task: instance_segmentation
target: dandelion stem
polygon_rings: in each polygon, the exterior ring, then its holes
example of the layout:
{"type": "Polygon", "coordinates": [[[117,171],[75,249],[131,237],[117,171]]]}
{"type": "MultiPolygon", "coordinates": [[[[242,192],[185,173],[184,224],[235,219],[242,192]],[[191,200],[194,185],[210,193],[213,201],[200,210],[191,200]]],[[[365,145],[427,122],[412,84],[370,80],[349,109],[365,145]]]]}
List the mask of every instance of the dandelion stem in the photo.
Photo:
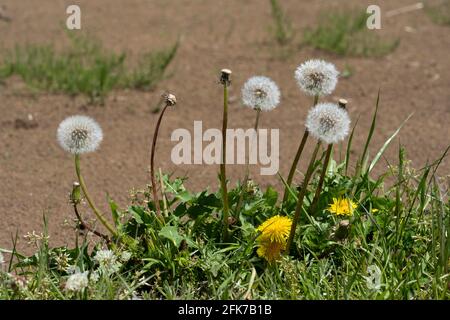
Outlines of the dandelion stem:
{"type": "Polygon", "coordinates": [[[308,184],[310,180],[314,170],[314,163],[319,149],[321,144],[320,139],[317,143],[311,158],[304,180],[298,195],[298,199],[293,220],[289,236],[286,247],[286,253],[289,254],[290,249],[295,233],[297,225],[303,205],[305,195],[306,195],[308,184]]]}
{"type": "Polygon", "coordinates": [[[93,202],[87,190],[83,176],[81,175],[80,164],[80,158],[79,154],[75,154],[75,163],[76,173],[82,190],[89,205],[97,217],[100,221],[108,230],[114,236],[118,236],[117,232],[113,226],[109,223],[93,202]]]}
{"type": "Polygon", "coordinates": [[[159,132],[160,125],[164,114],[167,109],[170,105],[166,100],[166,103],[157,121],[153,137],[151,152],[151,158],[150,169],[152,189],[153,198],[156,210],[156,214],[158,218],[162,219],[161,211],[157,191],[157,187],[155,178],[154,161],[156,149],[156,144],[159,132]]]}
{"type": "MultiPolygon", "coordinates": [[[[238,213],[242,205],[243,200],[244,196],[245,193],[248,192],[247,184],[249,180],[250,171],[249,168],[249,159],[246,158],[246,167],[244,179],[242,185],[242,187],[240,197],[236,206],[236,213],[238,213]]],[[[257,113],[254,128],[256,136],[257,136],[257,132],[259,124],[260,115],[261,113],[261,109],[257,108],[256,111],[257,113]]],[[[250,148],[252,147],[250,144],[250,148]]]]}
{"type": "Polygon", "coordinates": [[[329,144],[327,149],[325,158],[324,162],[319,181],[310,209],[312,215],[315,210],[318,202],[323,186],[324,180],[328,166],[329,163],[333,145],[329,144]]]}
{"type": "Polygon", "coordinates": [[[105,235],[95,230],[85,223],[82,218],[78,210],[76,202],[75,204],[74,202],[73,206],[75,214],[79,222],[79,227],[81,230],[85,229],[97,236],[104,239],[107,243],[110,243],[111,241],[108,236],[105,235]]]}
{"type": "MultiPolygon", "coordinates": [[[[302,154],[308,138],[309,134],[308,130],[306,129],[304,133],[300,144],[289,172],[288,177],[286,181],[286,185],[283,198],[283,204],[287,199],[289,194],[288,189],[291,185],[297,166],[302,154]]],[[[313,106],[317,105],[319,97],[317,94],[314,98],[313,106]]]]}
{"type": "Polygon", "coordinates": [[[223,237],[225,241],[228,239],[228,225],[229,211],[228,196],[226,174],[226,135],[228,120],[228,86],[230,85],[230,81],[229,77],[232,71],[225,69],[223,71],[222,69],[221,82],[224,88],[223,95],[224,102],[223,109],[222,138],[222,157],[220,167],[220,174],[221,186],[223,205],[223,237]]]}

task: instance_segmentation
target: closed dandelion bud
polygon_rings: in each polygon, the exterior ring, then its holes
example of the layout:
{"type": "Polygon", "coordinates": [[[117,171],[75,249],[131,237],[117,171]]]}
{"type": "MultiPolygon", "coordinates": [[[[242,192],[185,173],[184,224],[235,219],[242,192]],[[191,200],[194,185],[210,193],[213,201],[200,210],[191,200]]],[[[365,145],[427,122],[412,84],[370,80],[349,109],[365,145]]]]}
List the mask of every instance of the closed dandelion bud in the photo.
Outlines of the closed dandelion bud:
{"type": "Polygon", "coordinates": [[[274,81],[267,77],[261,76],[256,76],[249,79],[244,85],[242,89],[242,100],[244,105],[249,107],[253,109],[264,111],[269,111],[277,107],[280,101],[280,91],[278,87],[274,81]]]}
{"type": "Polygon", "coordinates": [[[306,126],[310,134],[317,139],[318,139],[327,144],[335,144],[345,139],[348,134],[350,126],[350,119],[346,110],[333,103],[321,103],[312,108],[309,112],[306,121],[306,126]]]}
{"type": "Polygon", "coordinates": [[[322,60],[309,60],[300,65],[295,72],[295,77],[300,88],[305,94],[312,96],[324,96],[332,93],[337,85],[339,72],[333,64],[322,60]]]}
{"type": "Polygon", "coordinates": [[[349,234],[350,228],[350,224],[349,220],[343,220],[339,222],[340,223],[336,226],[336,230],[334,234],[334,238],[339,241],[341,241],[347,238],[349,234]]]}
{"type": "Polygon", "coordinates": [[[70,195],[70,202],[73,204],[79,204],[81,201],[81,188],[79,183],[78,182],[74,182],[72,191],[70,195]]]}

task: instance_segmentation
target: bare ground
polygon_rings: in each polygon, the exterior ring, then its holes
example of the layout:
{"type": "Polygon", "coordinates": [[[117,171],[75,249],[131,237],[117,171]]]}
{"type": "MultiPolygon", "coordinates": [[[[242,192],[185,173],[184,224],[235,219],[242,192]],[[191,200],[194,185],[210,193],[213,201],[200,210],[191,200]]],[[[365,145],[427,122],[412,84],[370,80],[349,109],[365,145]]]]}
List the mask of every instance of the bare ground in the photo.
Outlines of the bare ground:
{"type": "MultiPolygon", "coordinates": [[[[342,97],[349,99],[349,110],[353,120],[360,119],[354,141],[354,158],[361,151],[369,127],[378,89],[381,89],[380,115],[372,149],[372,155],[409,114],[415,113],[387,153],[386,160],[380,163],[379,170],[383,170],[389,161],[394,163],[399,143],[405,145],[413,166],[418,168],[439,157],[450,143],[450,79],[448,54],[450,46],[449,27],[435,25],[422,10],[383,19],[380,35],[384,37],[399,37],[401,42],[396,51],[382,58],[358,58],[340,57],[299,46],[302,28],[314,25],[321,10],[336,10],[344,1],[330,0],[304,1],[288,0],[282,1],[298,34],[287,56],[277,47],[267,31],[271,21],[269,1],[217,1],[203,0],[151,1],[85,0],[76,2],[82,8],[82,31],[100,39],[106,47],[116,51],[124,50],[132,56],[153,49],[168,47],[180,36],[181,47],[168,72],[171,76],[161,82],[153,92],[123,91],[111,93],[104,106],[88,106],[84,97],[71,98],[63,95],[38,94],[30,93],[19,79],[10,79],[0,90],[0,248],[11,248],[11,235],[18,231],[20,248],[27,249],[22,237],[27,231],[42,231],[43,214],[47,214],[52,245],[73,244],[73,230],[61,226],[65,219],[73,218],[67,195],[75,178],[72,160],[57,144],[55,136],[58,123],[67,116],[81,113],[94,117],[103,127],[105,138],[98,152],[84,156],[82,165],[89,187],[97,203],[106,211],[105,192],[109,193],[122,207],[126,206],[130,189],[144,187],[149,181],[148,168],[150,143],[157,115],[151,113],[162,92],[168,90],[177,94],[178,104],[174,109],[168,111],[162,125],[158,144],[157,165],[167,172],[189,176],[188,185],[196,191],[208,186],[216,190],[218,167],[196,165],[176,167],[170,162],[170,152],[175,143],[170,141],[170,134],[176,128],[186,128],[192,131],[194,120],[203,120],[203,128],[221,128],[221,89],[217,82],[219,70],[224,67],[233,69],[233,85],[231,89],[231,112],[229,122],[231,128],[246,128],[252,126],[254,113],[242,107],[239,98],[241,85],[252,75],[261,74],[273,78],[282,89],[282,104],[275,111],[263,114],[261,128],[280,128],[280,173],[286,175],[304,128],[304,119],[311,102],[296,87],[292,72],[298,64],[309,58],[322,58],[334,62],[341,71],[349,64],[354,75],[340,81],[334,95],[326,99],[334,101],[342,97]]],[[[73,2],[63,1],[0,0],[11,22],[0,21],[0,47],[7,48],[28,42],[55,42],[62,48],[67,40],[62,27],[66,17],[65,8],[73,2]]],[[[411,0],[385,1],[365,1],[347,0],[344,5],[364,8],[375,2],[386,12],[416,2],[411,0]]],[[[279,189],[281,184],[277,176],[259,176],[257,168],[253,166],[253,177],[264,186],[274,185],[279,189]]],[[[233,186],[243,174],[243,166],[229,166],[229,173],[233,186]]],[[[445,159],[440,170],[441,175],[449,175],[450,161],[445,159]]]]}

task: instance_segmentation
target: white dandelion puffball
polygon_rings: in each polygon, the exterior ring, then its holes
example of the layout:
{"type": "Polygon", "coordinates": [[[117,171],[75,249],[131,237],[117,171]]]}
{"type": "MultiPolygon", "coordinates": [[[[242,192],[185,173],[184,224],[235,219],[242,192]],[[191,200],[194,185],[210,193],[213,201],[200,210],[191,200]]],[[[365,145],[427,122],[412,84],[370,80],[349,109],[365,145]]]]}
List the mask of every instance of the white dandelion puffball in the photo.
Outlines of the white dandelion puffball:
{"type": "Polygon", "coordinates": [[[269,111],[277,107],[280,101],[280,91],[276,83],[267,77],[261,76],[254,76],[247,80],[242,89],[242,98],[244,105],[245,105],[254,109],[259,109],[263,111],[269,111]]]}
{"type": "Polygon", "coordinates": [[[310,134],[314,137],[328,144],[335,144],[345,139],[348,134],[351,121],[346,110],[333,103],[320,103],[311,109],[308,114],[306,121],[306,126],[310,134]]]}
{"type": "Polygon", "coordinates": [[[103,138],[102,130],[96,121],[91,118],[86,116],[76,115],[67,118],[61,122],[57,130],[57,139],[62,148],[68,152],[74,154],[79,154],[96,151],[103,138]]]}
{"type": "Polygon", "coordinates": [[[321,60],[308,60],[297,67],[295,74],[295,78],[302,91],[311,96],[324,96],[332,93],[337,85],[339,73],[334,65],[334,64],[321,60]]]}
{"type": "Polygon", "coordinates": [[[89,283],[88,278],[88,271],[82,273],[81,272],[75,273],[69,276],[65,285],[65,289],[69,291],[80,291],[84,289],[88,286],[89,283]]]}
{"type": "Polygon", "coordinates": [[[0,267],[3,263],[4,264],[5,261],[4,258],[3,254],[0,252],[0,267]]]}

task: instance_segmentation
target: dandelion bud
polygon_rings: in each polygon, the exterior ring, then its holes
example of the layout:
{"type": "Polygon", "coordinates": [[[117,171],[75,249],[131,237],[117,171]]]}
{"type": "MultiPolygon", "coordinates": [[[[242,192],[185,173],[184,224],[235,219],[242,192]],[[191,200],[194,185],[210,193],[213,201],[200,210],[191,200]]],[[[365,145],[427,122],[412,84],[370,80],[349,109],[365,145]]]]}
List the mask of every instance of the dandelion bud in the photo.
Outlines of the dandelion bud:
{"type": "Polygon", "coordinates": [[[309,60],[298,66],[295,72],[295,77],[299,86],[307,95],[314,96],[323,96],[331,94],[335,89],[338,79],[339,72],[338,72],[333,64],[322,60],[309,60]]]}
{"type": "Polygon", "coordinates": [[[62,148],[68,152],[74,154],[79,154],[96,151],[103,138],[103,134],[101,129],[97,122],[91,118],[86,116],[76,115],[78,116],[72,116],[67,118],[61,122],[57,130],[57,139],[62,148]]]}
{"type": "Polygon", "coordinates": [[[330,103],[324,103],[314,106],[309,112],[306,121],[306,127],[311,135],[325,143],[330,144],[335,144],[345,139],[348,134],[350,125],[350,119],[346,110],[342,109],[338,105],[330,103]]]}
{"type": "Polygon", "coordinates": [[[229,86],[231,84],[231,80],[230,78],[232,71],[228,69],[223,69],[222,68],[221,73],[220,83],[224,85],[229,86]]]}
{"type": "Polygon", "coordinates": [[[81,201],[81,188],[79,183],[78,182],[74,182],[72,191],[70,195],[70,202],[73,204],[79,204],[81,201]]]}
{"type": "Polygon", "coordinates": [[[269,111],[277,107],[280,101],[280,91],[278,87],[274,81],[267,77],[261,76],[256,76],[249,79],[244,85],[242,89],[242,98],[244,105],[245,105],[254,109],[258,109],[264,111],[269,111]]]}

